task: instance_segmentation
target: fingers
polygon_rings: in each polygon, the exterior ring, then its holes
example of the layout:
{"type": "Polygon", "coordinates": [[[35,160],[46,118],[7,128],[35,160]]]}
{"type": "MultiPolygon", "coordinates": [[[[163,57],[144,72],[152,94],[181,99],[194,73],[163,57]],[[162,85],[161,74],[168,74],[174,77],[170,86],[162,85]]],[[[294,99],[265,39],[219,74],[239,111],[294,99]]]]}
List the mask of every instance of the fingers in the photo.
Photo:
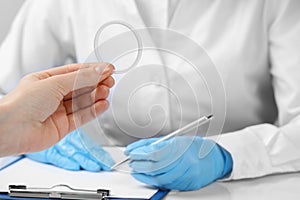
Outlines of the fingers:
{"type": "Polygon", "coordinates": [[[65,101],[70,100],[73,98],[75,98],[82,95],[86,93],[90,93],[96,88],[94,87],[85,87],[87,88],[78,89],[80,90],[73,91],[66,95],[64,98],[65,101]]]}
{"type": "Polygon", "coordinates": [[[98,83],[106,86],[110,88],[113,87],[114,83],[115,85],[115,81],[110,75],[109,77],[105,79],[105,80],[100,83],[98,83]]]}
{"type": "Polygon", "coordinates": [[[109,94],[109,88],[103,85],[100,86],[91,92],[89,92],[75,98],[73,98],[64,102],[64,105],[68,114],[70,114],[84,108],[88,107],[92,105],[96,102],[100,100],[103,100],[107,98],[109,94]]]}
{"type": "MultiPolygon", "coordinates": [[[[146,146],[145,148],[141,147],[132,151],[129,155],[132,162],[139,161],[146,161],[150,164],[151,162],[151,170],[156,170],[167,165],[171,162],[174,162],[181,155],[172,148],[174,147],[167,146],[161,149],[154,149],[153,146],[146,146]],[[172,157],[169,156],[172,155],[172,157]]],[[[150,169],[150,166],[146,168],[150,169]]]]}
{"type": "Polygon", "coordinates": [[[81,129],[77,129],[76,134],[72,134],[73,137],[70,137],[68,141],[72,146],[76,148],[76,153],[74,157],[78,163],[80,163],[81,167],[89,171],[109,170],[110,168],[114,163],[114,161],[110,155],[97,143],[86,133],[81,129]],[[79,154],[81,155],[76,155],[79,154]]]}
{"type": "Polygon", "coordinates": [[[114,67],[111,65],[101,63],[103,64],[95,66],[90,67],[82,68],[79,70],[68,73],[53,76],[44,80],[49,82],[53,88],[54,91],[56,91],[60,94],[62,98],[64,97],[71,92],[76,90],[83,89],[83,88],[96,86],[102,81],[108,78],[113,72],[114,67]]]}
{"type": "Polygon", "coordinates": [[[84,63],[80,64],[71,64],[63,66],[52,68],[44,71],[38,72],[41,74],[45,74],[49,77],[57,75],[64,74],[76,71],[80,69],[90,67],[97,63],[93,63],[95,64],[89,63],[84,63]]]}
{"type": "Polygon", "coordinates": [[[187,183],[190,179],[190,174],[185,172],[189,169],[189,165],[183,164],[185,163],[180,163],[179,166],[175,166],[167,171],[155,175],[151,175],[143,173],[139,173],[133,172],[132,175],[134,178],[148,185],[154,186],[157,187],[169,189],[186,190],[186,185],[190,185],[187,183]],[[188,181],[183,181],[186,180],[188,181]]]}
{"type": "MultiPolygon", "coordinates": [[[[74,91],[71,92],[65,96],[64,100],[72,100],[70,99],[75,98],[82,95],[86,93],[90,93],[96,88],[94,87],[88,87],[84,88],[74,91]]],[[[110,88],[115,84],[115,83],[114,79],[110,76],[104,80],[100,83],[99,83],[97,87],[98,87],[102,85],[106,86],[110,88]]]]}
{"type": "Polygon", "coordinates": [[[53,68],[39,72],[39,74],[44,74],[48,76],[49,77],[57,75],[66,74],[68,73],[77,71],[81,69],[88,68],[92,68],[98,66],[107,66],[111,64],[105,63],[79,63],[77,64],[70,64],[58,67],[53,68]]]}
{"type": "Polygon", "coordinates": [[[132,143],[127,146],[124,153],[127,155],[128,155],[134,150],[140,147],[143,147],[149,145],[159,139],[160,138],[151,138],[147,139],[142,139],[138,141],[132,143]]]}
{"type": "Polygon", "coordinates": [[[60,153],[56,146],[54,146],[50,148],[43,151],[38,152],[29,154],[26,154],[26,157],[39,162],[48,163],[65,169],[72,170],[78,170],[80,169],[80,165],[79,165],[69,157],[67,157],[60,153]]]}
{"type": "Polygon", "coordinates": [[[48,151],[47,158],[48,162],[52,164],[61,168],[63,168],[69,170],[76,170],[74,171],[80,170],[80,165],[78,164],[70,158],[66,157],[62,155],[54,148],[52,151],[48,151]]]}
{"type": "Polygon", "coordinates": [[[109,105],[108,101],[104,100],[101,100],[96,102],[92,105],[83,109],[81,109],[71,114],[67,115],[70,127],[70,131],[74,130],[78,127],[83,125],[89,121],[95,118],[99,115],[106,111],[109,105]]]}
{"type": "Polygon", "coordinates": [[[77,71],[82,68],[85,68],[91,65],[88,64],[70,64],[68,65],[57,67],[42,71],[31,74],[27,77],[39,80],[42,80],[53,76],[58,75],[69,73],[77,71]]]}
{"type": "Polygon", "coordinates": [[[164,174],[172,171],[174,167],[175,168],[178,167],[183,164],[184,166],[182,159],[179,159],[175,160],[170,160],[170,162],[166,162],[165,164],[157,164],[157,162],[155,161],[131,161],[129,164],[129,165],[135,173],[142,173],[146,175],[152,176],[156,176],[164,174]]]}
{"type": "Polygon", "coordinates": [[[137,147],[137,148],[132,149],[128,154],[130,156],[131,160],[137,161],[137,160],[141,161],[144,160],[157,162],[155,161],[162,161],[164,162],[170,159],[169,155],[172,155],[171,159],[176,158],[178,150],[179,147],[169,141],[164,141],[160,143],[155,145],[150,144],[156,140],[150,139],[146,139],[145,143],[143,139],[141,142],[137,142],[137,144],[132,144],[137,146],[137,147]],[[140,146],[137,145],[142,145],[140,146]]]}
{"type": "Polygon", "coordinates": [[[80,164],[81,168],[83,168],[85,170],[93,172],[97,172],[101,170],[101,166],[90,158],[88,154],[80,153],[79,152],[73,155],[73,159],[77,161],[76,162],[80,164]]]}

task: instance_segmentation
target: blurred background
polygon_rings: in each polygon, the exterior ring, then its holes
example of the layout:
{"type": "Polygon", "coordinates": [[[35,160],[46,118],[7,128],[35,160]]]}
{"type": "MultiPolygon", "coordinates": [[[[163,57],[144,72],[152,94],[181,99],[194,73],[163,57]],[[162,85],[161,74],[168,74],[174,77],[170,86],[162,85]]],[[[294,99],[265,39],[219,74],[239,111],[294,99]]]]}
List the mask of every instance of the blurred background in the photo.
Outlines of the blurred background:
{"type": "Polygon", "coordinates": [[[7,34],[15,16],[23,3],[26,1],[24,0],[0,0],[0,44],[1,44],[7,34]]]}

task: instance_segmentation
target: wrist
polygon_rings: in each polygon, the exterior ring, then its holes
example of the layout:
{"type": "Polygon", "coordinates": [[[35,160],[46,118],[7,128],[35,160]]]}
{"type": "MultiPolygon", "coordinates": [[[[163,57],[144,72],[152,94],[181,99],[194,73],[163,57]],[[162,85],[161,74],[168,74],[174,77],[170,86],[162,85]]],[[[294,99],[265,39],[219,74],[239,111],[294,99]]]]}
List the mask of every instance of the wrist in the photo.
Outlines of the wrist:
{"type": "Polygon", "coordinates": [[[218,143],[217,145],[219,148],[222,154],[224,162],[224,166],[223,171],[220,177],[220,178],[224,178],[231,174],[233,166],[233,162],[231,154],[225,149],[221,146],[218,143]]]}
{"type": "Polygon", "coordinates": [[[1,133],[0,131],[1,136],[7,132],[6,130],[8,130],[8,125],[10,125],[6,122],[8,122],[9,114],[10,116],[9,112],[10,108],[9,103],[7,103],[4,99],[0,99],[0,129],[1,133]]]}
{"type": "Polygon", "coordinates": [[[0,147],[0,157],[11,155],[15,154],[15,149],[14,144],[16,140],[17,139],[13,137],[12,130],[16,125],[16,123],[13,123],[13,121],[11,117],[13,115],[10,113],[14,112],[12,109],[11,103],[7,102],[4,98],[0,100],[0,147]]]}

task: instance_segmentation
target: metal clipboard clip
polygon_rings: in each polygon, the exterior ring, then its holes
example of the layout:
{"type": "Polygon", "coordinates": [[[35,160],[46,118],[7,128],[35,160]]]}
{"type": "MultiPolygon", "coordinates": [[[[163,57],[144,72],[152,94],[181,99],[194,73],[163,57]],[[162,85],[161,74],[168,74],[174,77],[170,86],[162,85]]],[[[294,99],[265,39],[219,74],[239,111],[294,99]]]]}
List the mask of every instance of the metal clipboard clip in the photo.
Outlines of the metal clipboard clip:
{"type": "Polygon", "coordinates": [[[105,200],[110,195],[110,191],[105,189],[90,190],[80,189],[76,189],[64,184],[58,184],[60,185],[56,185],[49,188],[44,188],[28,187],[24,185],[9,185],[9,195],[12,197],[16,197],[37,198],[44,198],[65,199],[74,199],[81,200],[85,199],[96,200],[105,200]]]}

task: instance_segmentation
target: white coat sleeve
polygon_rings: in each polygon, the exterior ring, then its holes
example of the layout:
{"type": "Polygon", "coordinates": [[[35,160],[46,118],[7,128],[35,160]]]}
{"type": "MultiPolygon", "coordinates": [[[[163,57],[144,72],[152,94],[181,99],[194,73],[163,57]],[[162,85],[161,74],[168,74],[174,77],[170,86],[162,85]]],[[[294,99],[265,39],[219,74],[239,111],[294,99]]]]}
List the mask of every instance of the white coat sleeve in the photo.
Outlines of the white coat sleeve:
{"type": "Polygon", "coordinates": [[[8,35],[0,48],[0,60],[1,64],[0,73],[0,93],[6,93],[15,87],[21,77],[29,73],[64,64],[68,60],[73,58],[74,51],[72,47],[72,36],[70,32],[70,25],[68,20],[61,10],[63,9],[58,0],[45,0],[41,1],[31,0],[27,0],[24,4],[17,15],[12,25],[8,35]]]}
{"type": "Polygon", "coordinates": [[[239,131],[222,135],[217,142],[231,153],[233,160],[233,169],[231,175],[224,180],[249,178],[262,176],[270,174],[279,173],[300,171],[300,53],[300,1],[296,0],[285,0],[275,1],[271,0],[266,4],[267,8],[266,10],[267,14],[269,36],[270,72],[273,77],[273,86],[276,102],[278,109],[278,125],[268,124],[262,124],[251,126],[239,131]]]}

